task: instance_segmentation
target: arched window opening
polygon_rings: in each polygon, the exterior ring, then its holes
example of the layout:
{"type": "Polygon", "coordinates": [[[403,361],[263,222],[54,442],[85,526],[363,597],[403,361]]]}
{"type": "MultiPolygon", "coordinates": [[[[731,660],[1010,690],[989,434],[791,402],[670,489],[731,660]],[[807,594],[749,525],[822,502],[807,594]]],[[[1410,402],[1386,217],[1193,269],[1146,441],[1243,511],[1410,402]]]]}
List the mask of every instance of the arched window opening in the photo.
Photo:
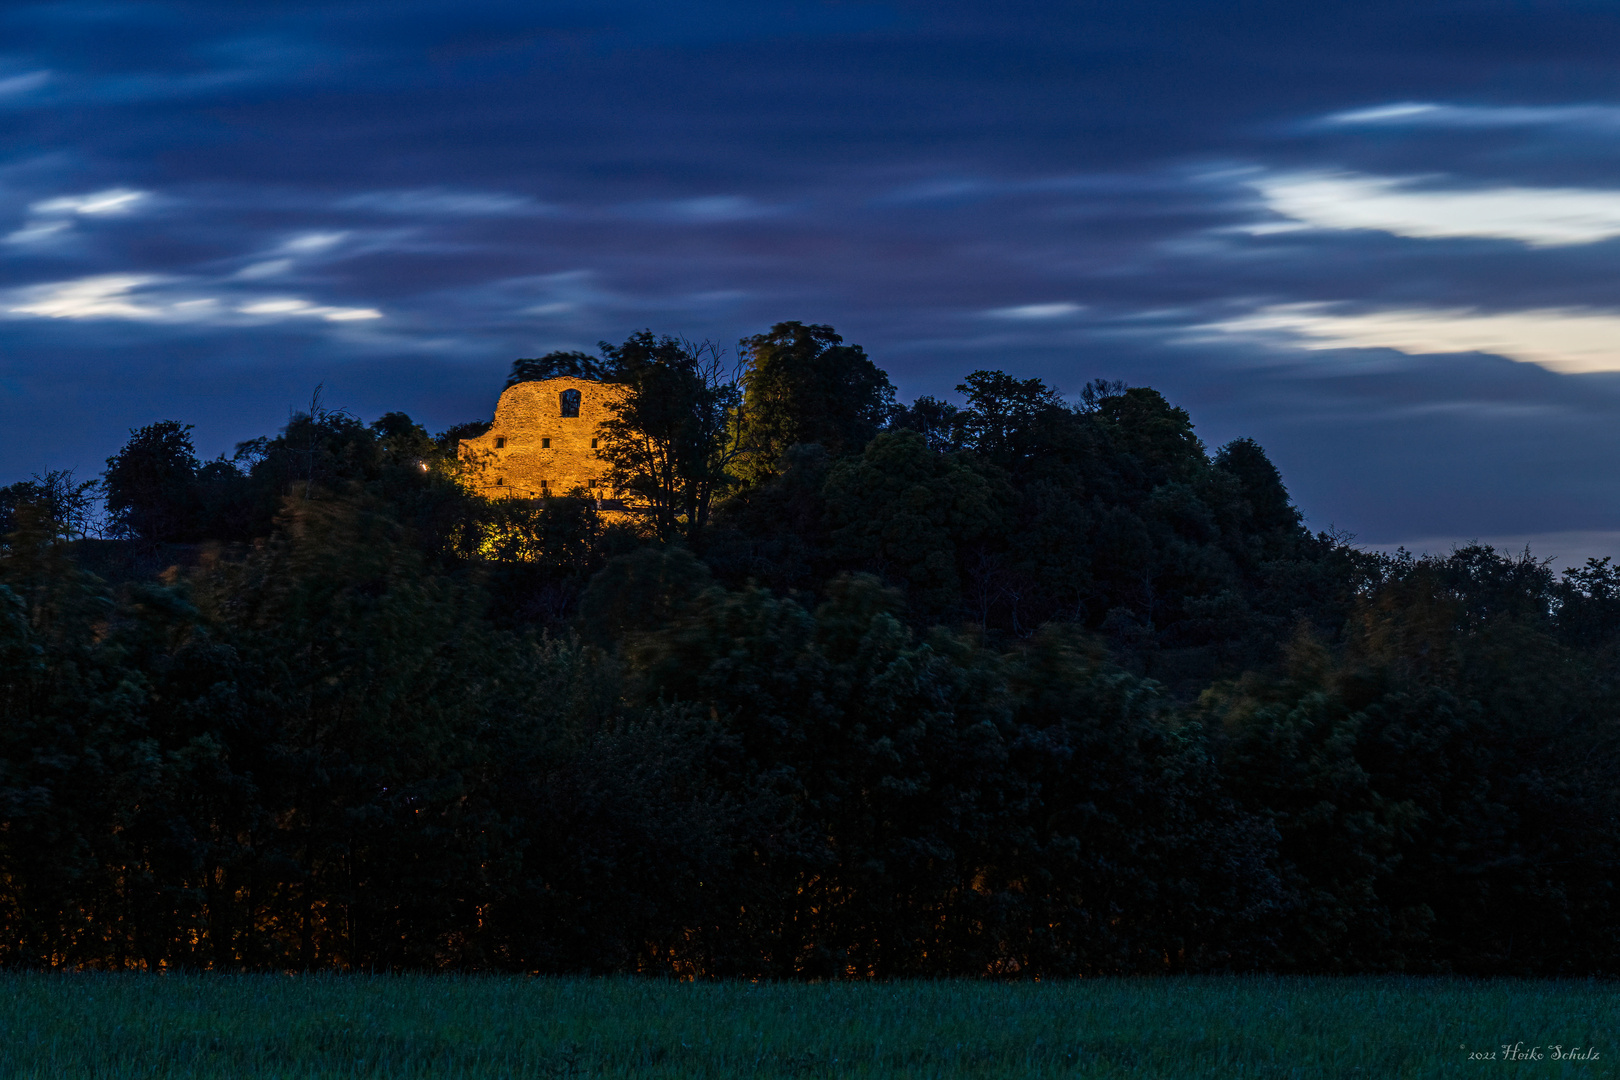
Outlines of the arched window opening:
{"type": "Polygon", "coordinates": [[[560,396],[561,412],[561,417],[579,417],[581,401],[580,390],[571,388],[561,392],[560,396]]]}

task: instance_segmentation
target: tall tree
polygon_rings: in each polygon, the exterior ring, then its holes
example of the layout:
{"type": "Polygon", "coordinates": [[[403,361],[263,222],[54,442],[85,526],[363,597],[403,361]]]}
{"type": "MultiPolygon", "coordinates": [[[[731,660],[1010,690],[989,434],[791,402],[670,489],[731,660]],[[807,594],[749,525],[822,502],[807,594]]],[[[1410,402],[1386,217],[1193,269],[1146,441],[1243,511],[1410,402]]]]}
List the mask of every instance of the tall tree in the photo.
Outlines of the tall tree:
{"type": "Polygon", "coordinates": [[[644,330],[631,336],[621,347],[602,343],[603,352],[613,366],[615,376],[629,391],[620,401],[609,406],[615,415],[601,425],[601,457],[608,462],[612,485],[637,494],[647,506],[659,541],[693,537],[706,524],[714,496],[734,480],[730,469],[742,450],[742,365],[728,366],[721,350],[711,342],[696,343],[668,336],[656,337],[644,330]]]}
{"type": "Polygon", "coordinates": [[[966,445],[988,459],[1006,467],[1015,466],[1031,452],[1030,440],[1036,429],[1036,422],[1044,413],[1066,410],[1060,394],[1037,378],[1020,380],[999,371],[979,370],[968,375],[955,389],[967,398],[967,406],[957,419],[966,445]]]}
{"type": "Polygon", "coordinates": [[[1239,482],[1248,513],[1249,524],[1257,531],[1296,533],[1303,517],[1293,505],[1279,472],[1257,442],[1246,437],[1234,440],[1221,448],[1214,461],[1215,466],[1236,478],[1239,482]]]}
{"type": "Polygon", "coordinates": [[[197,524],[197,494],[195,490],[199,464],[189,434],[193,426],[166,419],[131,431],[131,440],[115,455],[108,459],[104,479],[106,506],[113,525],[120,532],[158,543],[194,540],[197,524]]]}
{"type": "Polygon", "coordinates": [[[886,374],[869,359],[861,347],[847,344],[830,326],[792,321],[775,324],[769,332],[744,339],[741,343],[753,367],[748,379],[745,439],[750,452],[741,470],[747,480],[757,483],[775,476],[783,453],[794,444],[820,444],[835,458],[860,452],[895,411],[894,389],[886,374]]]}
{"type": "Polygon", "coordinates": [[[1170,405],[1158,391],[1144,387],[1134,387],[1098,400],[1095,414],[1105,421],[1116,450],[1129,459],[1128,473],[1133,473],[1139,482],[1149,486],[1176,481],[1185,481],[1209,464],[1203,445],[1194,433],[1191,419],[1185,410],[1170,405]]]}

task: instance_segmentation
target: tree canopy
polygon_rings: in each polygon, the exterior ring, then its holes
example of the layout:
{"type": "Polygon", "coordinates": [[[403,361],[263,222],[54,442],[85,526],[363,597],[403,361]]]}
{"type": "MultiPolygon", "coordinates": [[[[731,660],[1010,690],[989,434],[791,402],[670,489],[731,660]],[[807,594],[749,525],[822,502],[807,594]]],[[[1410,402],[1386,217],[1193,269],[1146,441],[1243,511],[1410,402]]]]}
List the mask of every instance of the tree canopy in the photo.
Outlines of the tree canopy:
{"type": "Polygon", "coordinates": [[[538,381],[561,377],[573,377],[597,380],[610,379],[615,374],[612,363],[580,351],[552,351],[539,358],[521,358],[513,362],[506,384],[508,388],[521,382],[538,381]]]}
{"type": "Polygon", "coordinates": [[[741,472],[746,480],[756,483],[775,476],[782,455],[794,444],[817,444],[836,457],[860,451],[887,422],[894,411],[895,391],[886,374],[873,363],[859,346],[847,345],[831,326],[793,322],[776,323],[768,332],[743,339],[741,345],[749,361],[745,410],[741,418],[746,455],[741,472]]]}
{"type": "MultiPolygon", "coordinates": [[[[1071,398],[1038,380],[990,370],[965,376],[959,399],[835,417],[804,404],[868,362],[858,350],[833,356],[826,381],[783,379],[769,471],[741,476],[755,386],[710,346],[641,331],[603,354],[627,394],[603,441],[644,509],[616,514],[583,497],[487,501],[474,494],[455,459],[456,427],[435,435],[397,411],[369,423],[312,401],[280,430],[202,464],[178,421],[136,429],[103,478],[114,533],[96,537],[90,484],[53,472],[0,490],[0,963],[24,967],[620,972],[740,978],[1007,977],[1218,971],[1614,975],[1620,964],[1620,794],[1616,794],[1620,573],[1607,558],[1558,574],[1538,559],[1469,545],[1442,556],[1376,555],[1307,528],[1263,447],[1242,438],[1208,453],[1186,413],[1149,388],[1094,382],[1071,398]]],[[[805,348],[781,370],[845,347],[827,328],[778,324],[757,350],[805,348]]]]}

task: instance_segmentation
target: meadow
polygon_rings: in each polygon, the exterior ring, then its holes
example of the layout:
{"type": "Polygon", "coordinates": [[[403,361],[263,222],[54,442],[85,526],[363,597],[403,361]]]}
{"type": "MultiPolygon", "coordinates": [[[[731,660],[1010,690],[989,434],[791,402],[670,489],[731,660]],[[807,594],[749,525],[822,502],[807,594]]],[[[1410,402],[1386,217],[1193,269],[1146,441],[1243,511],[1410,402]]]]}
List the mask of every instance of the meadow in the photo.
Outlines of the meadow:
{"type": "Polygon", "coordinates": [[[658,1078],[795,1077],[1165,1077],[1186,1078],[1604,1077],[1617,1075],[1620,997],[1611,983],[1393,978],[1156,978],[1023,983],[953,981],[807,984],[687,983],[619,978],[61,974],[0,975],[0,1078],[513,1078],[611,1076],[658,1078]],[[1516,1044],[1541,1056],[1503,1061],[1502,1044],[1516,1044]],[[1556,1058],[1558,1048],[1597,1052],[1597,1058],[1556,1058]]]}

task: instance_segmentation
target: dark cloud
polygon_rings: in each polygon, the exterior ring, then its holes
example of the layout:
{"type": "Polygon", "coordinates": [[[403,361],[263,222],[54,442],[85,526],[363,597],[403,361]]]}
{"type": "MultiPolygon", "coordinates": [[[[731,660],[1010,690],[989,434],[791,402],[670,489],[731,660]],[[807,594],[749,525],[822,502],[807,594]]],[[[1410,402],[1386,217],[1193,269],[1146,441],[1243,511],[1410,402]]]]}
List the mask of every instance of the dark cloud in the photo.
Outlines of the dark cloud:
{"type": "Polygon", "coordinates": [[[885,364],[907,394],[948,392],[966,371],[997,366],[1075,389],[1094,376],[1154,383],[1191,409],[1209,443],[1254,434],[1270,448],[1315,525],[1348,527],[1368,541],[1618,531],[1620,375],[1558,373],[1522,360],[1524,331],[1483,316],[1616,312],[1620,191],[1620,19],[1599,5],[1194,3],[662,3],[345,3],[45,3],[0,9],[0,409],[0,481],[61,465],[93,473],[131,426],[170,417],[193,422],[208,453],[275,428],[315,387],[365,417],[401,407],[436,427],[488,412],[512,357],[615,339],[640,326],[729,342],[786,317],[831,322],[885,364]],[[1277,311],[1294,313],[1263,334],[1234,330],[1277,311]]]}

